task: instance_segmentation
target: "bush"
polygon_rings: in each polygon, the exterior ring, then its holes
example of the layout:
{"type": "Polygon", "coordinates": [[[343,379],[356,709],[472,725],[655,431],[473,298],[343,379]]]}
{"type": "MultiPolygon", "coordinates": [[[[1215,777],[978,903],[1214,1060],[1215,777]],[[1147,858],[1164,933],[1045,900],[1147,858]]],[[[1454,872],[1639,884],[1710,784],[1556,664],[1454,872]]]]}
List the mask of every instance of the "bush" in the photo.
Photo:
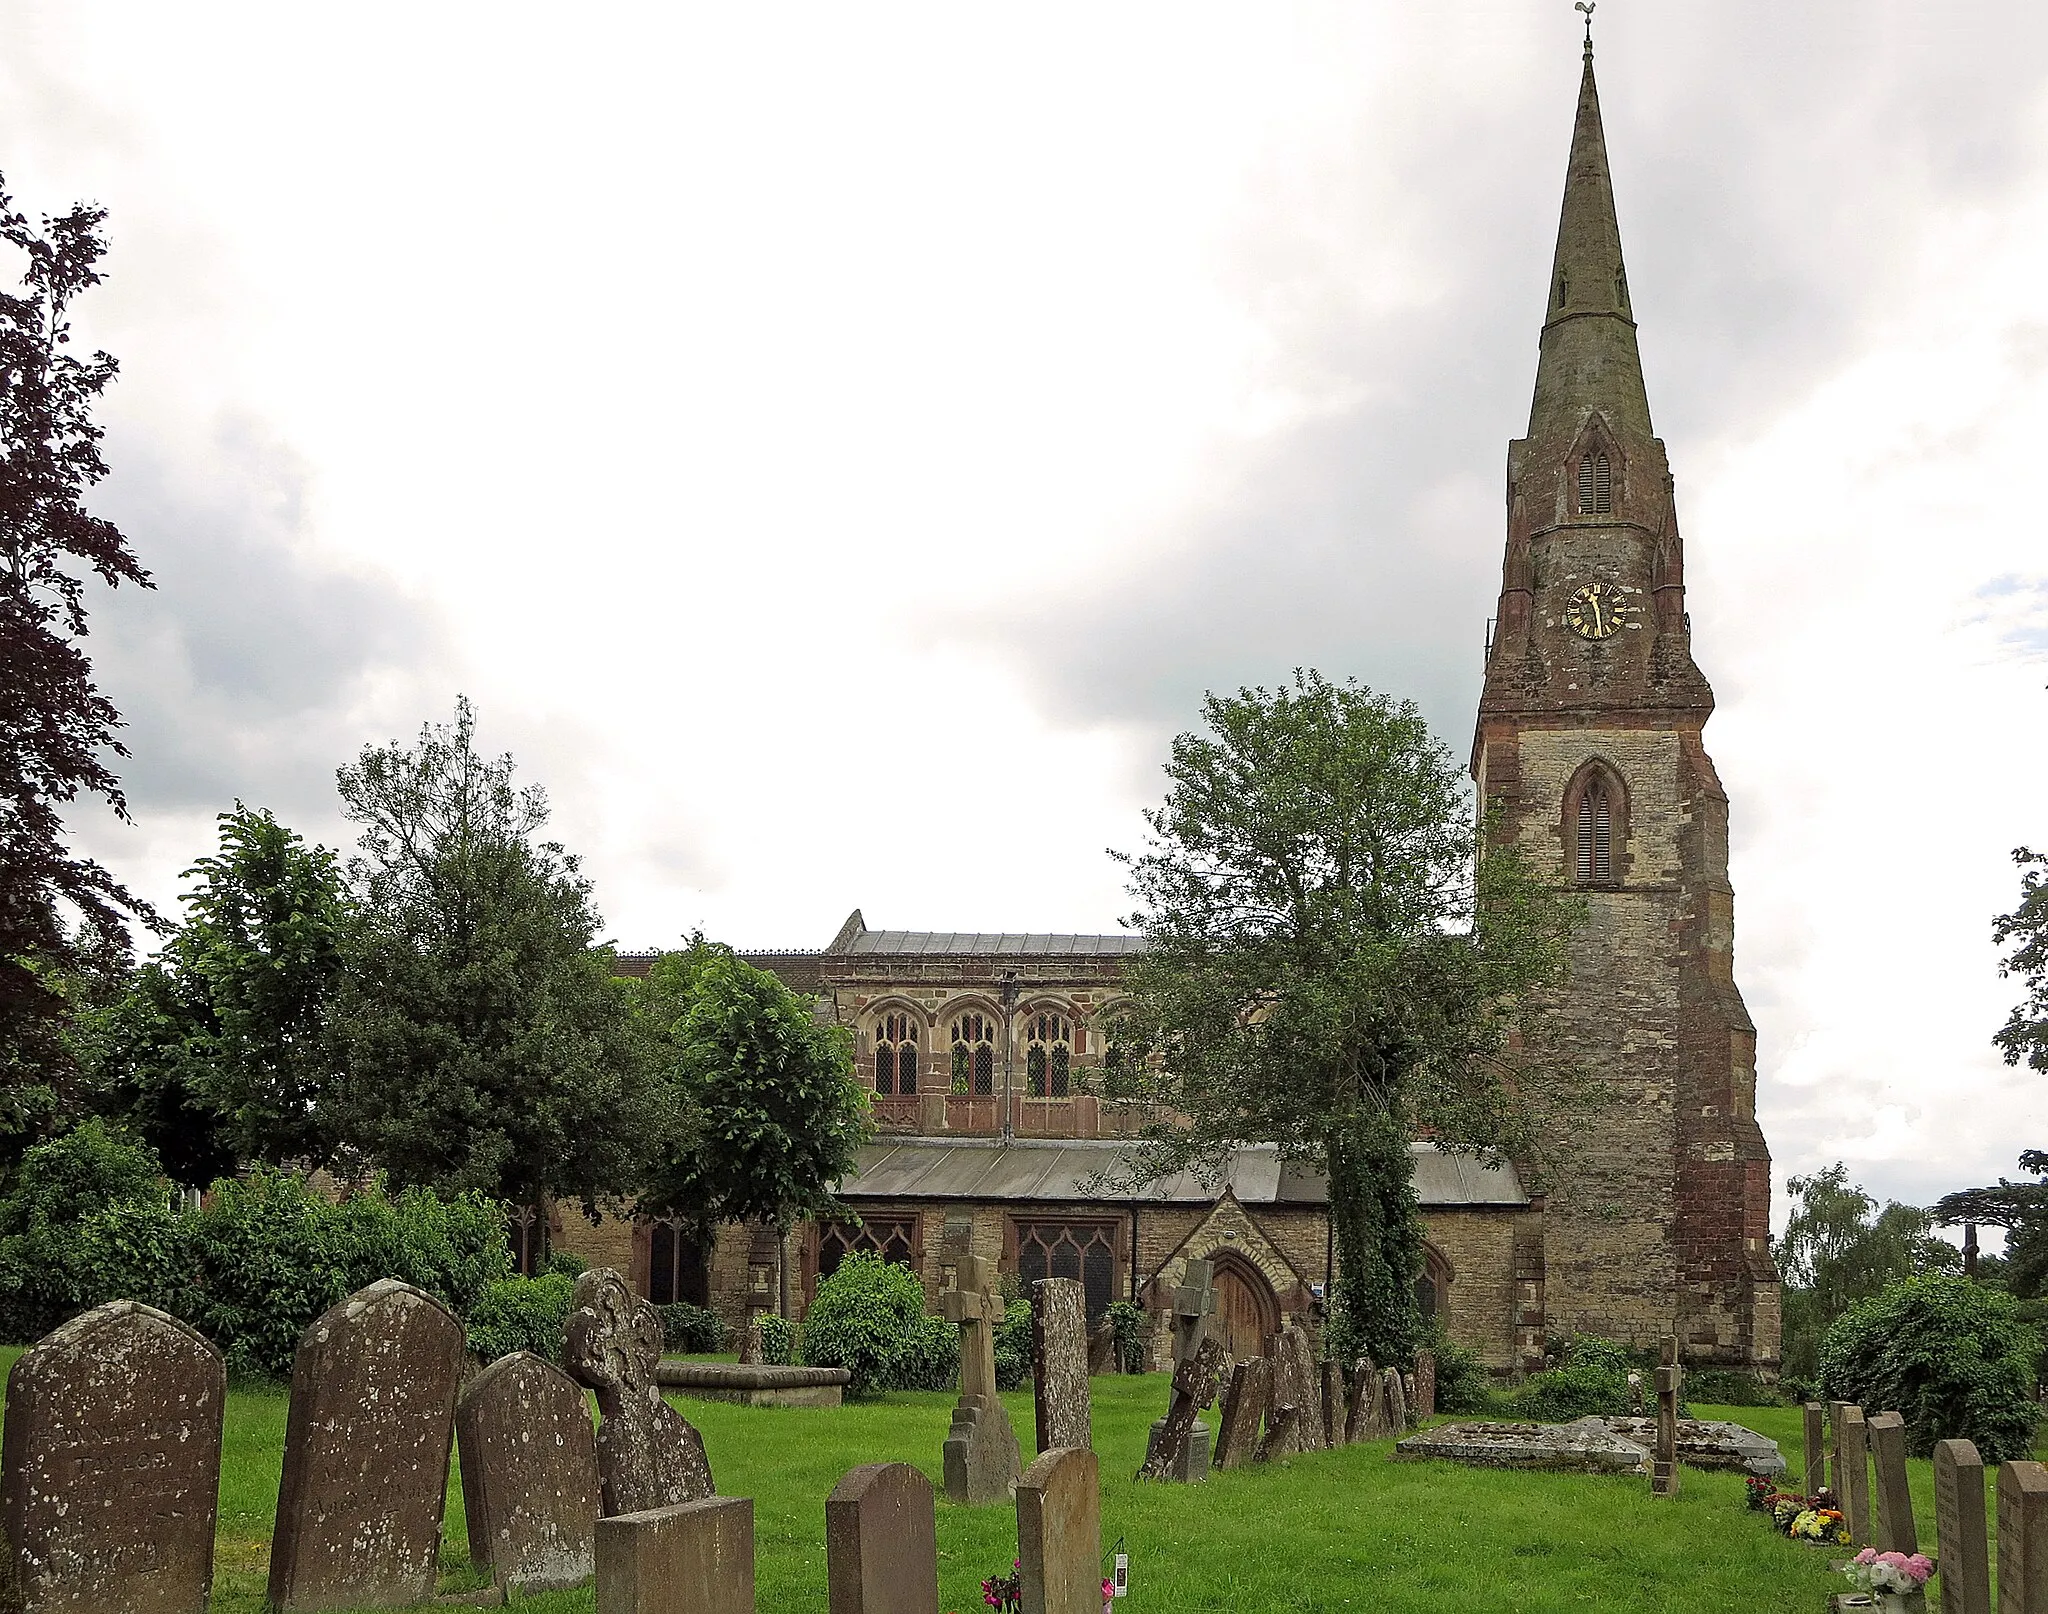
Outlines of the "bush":
{"type": "Polygon", "coordinates": [[[656,1308],[662,1319],[665,1351],[679,1354],[715,1354],[727,1350],[729,1341],[727,1329],[715,1312],[688,1302],[678,1301],[656,1308]]]}
{"type": "Polygon", "coordinates": [[[1699,1404],[1744,1407],[1767,1407],[1785,1404],[1786,1398],[1779,1386],[1765,1384],[1752,1373],[1726,1369],[1687,1370],[1684,1380],[1684,1390],[1688,1399],[1699,1404]]]}
{"type": "Polygon", "coordinates": [[[28,1344],[77,1313],[111,1298],[129,1298],[163,1306],[177,1271],[177,1224],[168,1209],[168,1191],[155,1156],[146,1146],[94,1119],[25,1152],[9,1192],[0,1201],[0,1332],[9,1341],[28,1344]]]}
{"type": "Polygon", "coordinates": [[[762,1317],[760,1324],[764,1363],[771,1365],[794,1365],[797,1360],[797,1331],[795,1325],[782,1316],[772,1314],[762,1317]]]}
{"type": "Polygon", "coordinates": [[[588,1263],[580,1256],[567,1250],[555,1250],[549,1252],[543,1264],[543,1272],[547,1274],[560,1274],[573,1280],[588,1270],[588,1263]]]}
{"type": "Polygon", "coordinates": [[[1474,1413],[1489,1410],[1493,1401],[1490,1377],[1477,1352],[1453,1342],[1440,1331],[1430,1346],[1436,1358],[1436,1410],[1445,1413],[1474,1413]]]}
{"type": "Polygon", "coordinates": [[[1574,1339],[1564,1352],[1564,1361],[1558,1368],[1531,1376],[1502,1404],[1505,1411],[1532,1421],[1563,1422],[1586,1416],[1627,1416],[1632,1409],[1627,1374],[1636,1369],[1636,1357],[1624,1347],[1598,1337],[1586,1336],[1574,1339]]]}
{"type": "Polygon", "coordinates": [[[891,1387],[918,1321],[924,1316],[924,1289],[908,1266],[886,1263],[870,1252],[854,1252],[820,1283],[801,1328],[801,1352],[806,1365],[844,1368],[851,1374],[846,1393],[857,1398],[877,1395],[891,1387]]]}
{"type": "Polygon", "coordinates": [[[1123,1373],[1136,1374],[1144,1371],[1144,1348],[1147,1320],[1144,1310],[1129,1300],[1112,1301],[1106,1310],[1114,1333],[1118,1366],[1123,1373]]]}
{"type": "Polygon", "coordinates": [[[1895,1283],[1873,1298],[1856,1304],[1830,1327],[1821,1346],[1821,1387],[1825,1397],[1857,1403],[1869,1411],[1896,1410],[1905,1417],[1909,1451],[1924,1458],[1942,1438],[1970,1439],[1988,1464],[2028,1457],[2038,1413],[2033,1394],[2041,1339],[2020,1317],[2013,1297],[1958,1276],[1927,1275],[1895,1283]]]}
{"type": "Polygon", "coordinates": [[[523,1349],[551,1361],[560,1361],[563,1345],[563,1326],[571,1308],[574,1280],[566,1274],[548,1272],[534,1278],[507,1278],[491,1285],[470,1312],[467,1322],[468,1347],[487,1363],[523,1349]]]}
{"type": "Polygon", "coordinates": [[[959,1340],[957,1327],[937,1316],[925,1315],[917,1320],[895,1374],[893,1389],[948,1391],[957,1385],[959,1370],[959,1340]]]}
{"type": "Polygon", "coordinates": [[[1031,1308],[1026,1301],[1010,1300],[1007,1304],[1003,1321],[995,1329],[995,1360],[997,1387],[1003,1390],[1019,1389],[1029,1381],[1033,1356],[1031,1308]]]}

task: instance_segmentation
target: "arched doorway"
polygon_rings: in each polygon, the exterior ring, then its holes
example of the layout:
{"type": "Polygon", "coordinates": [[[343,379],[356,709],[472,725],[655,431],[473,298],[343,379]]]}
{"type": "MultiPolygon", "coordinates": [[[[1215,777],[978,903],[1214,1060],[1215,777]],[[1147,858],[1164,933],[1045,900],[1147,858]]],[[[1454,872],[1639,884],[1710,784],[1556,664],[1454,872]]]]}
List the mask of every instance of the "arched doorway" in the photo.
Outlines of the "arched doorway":
{"type": "Polygon", "coordinates": [[[1278,1304],[1272,1288],[1263,1275],[1243,1257],[1231,1251],[1219,1251],[1213,1258],[1212,1278],[1217,1300],[1217,1323],[1232,1361],[1243,1361],[1267,1354],[1268,1343],[1278,1329],[1278,1304]]]}

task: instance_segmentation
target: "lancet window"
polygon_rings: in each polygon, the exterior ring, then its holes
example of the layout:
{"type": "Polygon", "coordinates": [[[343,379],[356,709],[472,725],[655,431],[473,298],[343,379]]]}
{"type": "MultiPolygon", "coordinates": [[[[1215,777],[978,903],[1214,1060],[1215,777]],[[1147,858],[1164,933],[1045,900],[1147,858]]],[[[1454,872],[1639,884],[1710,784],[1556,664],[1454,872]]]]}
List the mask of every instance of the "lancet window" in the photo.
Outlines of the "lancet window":
{"type": "Polygon", "coordinates": [[[874,1084],[877,1095],[914,1094],[918,1091],[919,1054],[919,1026],[915,1017],[905,1012],[893,1012],[885,1015],[876,1027],[874,1042],[874,1084]]]}
{"type": "Polygon", "coordinates": [[[993,1095],[994,1090],[995,1048],[995,1024],[991,1017],[979,1012],[966,1012],[957,1017],[951,1026],[951,1088],[957,1094],[993,1095]]]}
{"type": "Polygon", "coordinates": [[[1029,1015],[1025,1025],[1027,1091],[1034,1097],[1066,1097],[1071,1093],[1072,1027],[1067,1017],[1059,1012],[1045,1011],[1029,1015]]]}
{"type": "Polygon", "coordinates": [[[1609,457],[1604,452],[1590,451],[1582,455],[1578,468],[1579,510],[1581,514],[1608,514],[1612,512],[1612,477],[1609,457]]]}
{"type": "Polygon", "coordinates": [[[1587,782],[1580,793],[1576,817],[1576,877],[1581,885],[1599,885],[1611,883],[1613,876],[1613,840],[1614,802],[1607,781],[1596,777],[1587,782]]]}

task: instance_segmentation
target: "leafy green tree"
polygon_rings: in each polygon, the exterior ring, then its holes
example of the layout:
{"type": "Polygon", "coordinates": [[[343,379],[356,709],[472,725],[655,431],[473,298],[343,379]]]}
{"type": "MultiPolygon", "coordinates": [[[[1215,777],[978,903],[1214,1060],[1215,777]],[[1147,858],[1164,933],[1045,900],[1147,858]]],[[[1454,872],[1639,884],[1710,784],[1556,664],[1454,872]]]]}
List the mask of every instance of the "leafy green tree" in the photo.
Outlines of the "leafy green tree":
{"type": "Polygon", "coordinates": [[[0,179],[0,236],[26,259],[20,291],[0,293],[0,1134],[11,1154],[70,1122],[69,1060],[59,1038],[69,1007],[56,977],[81,962],[81,935],[125,936],[125,917],[151,915],[104,867],[72,850],[62,815],[80,796],[99,796],[125,821],[126,801],[108,760],[127,755],[116,736],[120,715],[97,686],[81,641],[86,637],[85,580],[152,586],[124,537],[112,523],[86,512],[83,495],[106,474],[92,409],[118,370],[111,355],[70,352],[72,303],[100,280],[105,210],[82,204],[37,226],[16,207],[0,179]],[[66,923],[67,912],[84,916],[84,931],[66,923]]]}
{"type": "Polygon", "coordinates": [[[1782,1279],[1782,1361],[1786,1376],[1811,1380],[1819,1370],[1821,1341],[1832,1325],[1854,1305],[1911,1276],[1959,1269],[1961,1252],[1931,1232],[1938,1220],[1933,1212],[1891,1201],[1883,1206],[1847,1178],[1846,1167],[1840,1162],[1787,1182],[1793,1203],[1785,1234],[1775,1242],[1774,1252],[1782,1279]]]}
{"type": "Polygon", "coordinates": [[[1943,1197],[1930,1210],[1940,1225],[1976,1224],[2007,1229],[2007,1244],[2000,1277],[2011,1293],[2024,1299],[2040,1298],[2048,1289],[2048,1151],[2028,1150],[2019,1154],[2019,1169],[2043,1180],[2032,1183],[2014,1182],[2002,1177],[1996,1185],[1962,1190],[1943,1197]]]}
{"type": "Polygon", "coordinates": [[[2011,856],[2022,872],[2022,899],[2017,909],[1994,920],[1994,940],[2002,947],[2011,944],[2011,952],[2001,961],[2000,972],[2003,977],[2019,977],[2024,995],[1994,1039],[2008,1065],[2024,1062],[2036,1071],[2048,1073],[2048,855],[2021,846],[2011,856]]]}
{"type": "Polygon", "coordinates": [[[514,786],[511,757],[484,758],[476,751],[472,708],[459,699],[453,725],[425,725],[416,744],[369,747],[338,775],[345,812],[362,827],[361,855],[349,865],[357,907],[335,1010],[336,1070],[327,1098],[334,1137],[403,1185],[427,1185],[447,1194],[476,1190],[518,1203],[545,1194],[594,1202],[632,1189],[649,1148],[658,1147],[667,1127],[624,985],[613,977],[608,954],[593,946],[599,922],[577,859],[538,834],[548,818],[544,791],[514,786]]]}
{"type": "Polygon", "coordinates": [[[839,1212],[831,1185],[854,1168],[858,1146],[871,1134],[867,1097],[854,1076],[850,1038],[842,1028],[819,1023],[812,1003],[725,948],[696,938],[686,950],[662,954],[638,989],[639,1012],[660,1064],[671,1111],[682,1120],[650,1168],[641,1204],[657,1214],[678,1214],[705,1228],[725,1219],[771,1224],[785,1233],[800,1217],[839,1212]]]}
{"type": "MultiPolygon", "coordinates": [[[[13,1342],[29,1343],[81,1309],[117,1296],[109,1288],[102,1239],[86,1236],[109,1216],[132,1208],[160,1221],[166,1214],[165,1184],[158,1163],[147,1147],[95,1117],[68,1132],[28,1149],[0,1208],[0,1333],[13,1342]]],[[[150,1273],[148,1291],[129,1298],[159,1299],[167,1274],[150,1273]]]]}
{"type": "Polygon", "coordinates": [[[325,1101],[334,1065],[327,1022],[341,979],[350,912],[340,865],[329,849],[307,843],[268,812],[240,805],[219,816],[219,849],[185,872],[198,883],[184,894],[185,918],[121,1000],[82,1021],[77,1035],[103,1089],[102,1103],[124,1117],[154,1146],[175,1180],[201,1185],[247,1161],[320,1163],[331,1153],[325,1101]]]}
{"type": "Polygon", "coordinates": [[[1124,858],[1147,947],[1127,973],[1128,1009],[1114,1032],[1108,1091],[1157,1106],[1132,1172],[1141,1179],[1186,1166],[1211,1170],[1233,1146],[1266,1141],[1327,1173],[1338,1262],[1331,1324],[1336,1354],[1405,1362],[1423,1338],[1414,1285],[1423,1265],[1410,1140],[1425,1133],[1446,1147],[1526,1155],[1533,1146],[1525,1099],[1569,1088],[1568,1068],[1547,1058],[1541,994],[1561,982],[1578,904],[1534,875],[1511,845],[1490,845],[1474,867],[1474,826],[1462,772],[1411,704],[1299,671],[1290,687],[1205,699],[1206,730],[1174,740],[1165,805],[1148,814],[1148,849],[1124,858]]]}

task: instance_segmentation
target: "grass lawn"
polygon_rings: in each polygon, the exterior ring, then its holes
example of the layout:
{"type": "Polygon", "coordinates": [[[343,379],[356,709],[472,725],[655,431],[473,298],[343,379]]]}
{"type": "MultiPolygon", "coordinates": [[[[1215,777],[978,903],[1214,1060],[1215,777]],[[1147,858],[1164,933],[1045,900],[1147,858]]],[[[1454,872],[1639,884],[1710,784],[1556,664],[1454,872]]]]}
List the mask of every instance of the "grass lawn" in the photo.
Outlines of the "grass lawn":
{"type": "MultiPolygon", "coordinates": [[[[1123,1537],[1133,1565],[1128,1611],[1386,1611],[1414,1614],[1544,1614],[1591,1610],[1627,1614],[1763,1614],[1819,1610],[1837,1584],[1822,1552],[1780,1540],[1744,1508],[1739,1477],[1686,1471],[1680,1498],[1653,1502],[1644,1480],[1489,1471],[1440,1464],[1389,1462],[1387,1442],[1300,1457],[1282,1465],[1217,1474],[1201,1487],[1140,1486],[1129,1478],[1141,1459],[1148,1425],[1168,1400],[1165,1375],[1094,1380],[1096,1446],[1104,1462],[1104,1551],[1123,1537]]],[[[679,1400],[704,1434],[722,1493],[755,1499],[759,1606],[764,1614],[821,1614],[825,1604],[823,1501],[840,1475],[863,1461],[908,1460],[937,1480],[952,1396],[930,1392],[830,1410],[762,1409],[679,1400]]],[[[259,1614],[287,1408],[282,1391],[248,1390],[230,1394],[221,1493],[215,1610],[259,1614]]],[[[979,1611],[981,1577],[1009,1567],[1016,1546],[1012,1508],[956,1509],[940,1500],[941,1610],[979,1611]]],[[[473,1587],[458,1483],[451,1477],[443,1556],[444,1592],[473,1587]]],[[[1777,1439],[1798,1467],[1797,1409],[1700,1409],[1700,1416],[1730,1416],[1777,1439]]],[[[532,1614],[589,1614],[593,1598],[588,1590],[529,1599],[532,1614]]],[[[1932,1464],[1912,1464],[1924,1545],[1932,1550],[1932,1464]]],[[[1005,1398],[1028,1453],[1033,1417],[1028,1393],[1005,1398]]],[[[20,1353],[0,1351],[0,1370],[20,1353]]]]}

